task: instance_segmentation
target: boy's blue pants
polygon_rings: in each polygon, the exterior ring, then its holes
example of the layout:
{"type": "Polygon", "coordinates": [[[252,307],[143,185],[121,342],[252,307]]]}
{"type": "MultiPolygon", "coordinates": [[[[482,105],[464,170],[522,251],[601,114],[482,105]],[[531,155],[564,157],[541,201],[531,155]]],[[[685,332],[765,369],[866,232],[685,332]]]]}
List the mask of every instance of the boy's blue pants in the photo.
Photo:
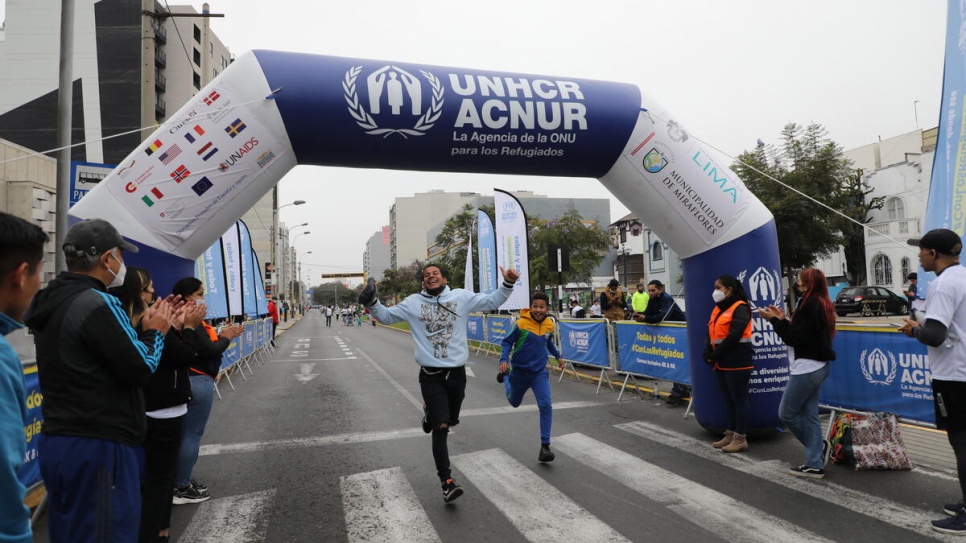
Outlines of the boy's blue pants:
{"type": "Polygon", "coordinates": [[[544,371],[537,373],[527,373],[516,371],[510,371],[504,382],[506,396],[511,406],[515,408],[521,404],[524,395],[528,389],[532,389],[539,409],[541,444],[550,444],[552,420],[552,400],[548,373],[544,371]]]}

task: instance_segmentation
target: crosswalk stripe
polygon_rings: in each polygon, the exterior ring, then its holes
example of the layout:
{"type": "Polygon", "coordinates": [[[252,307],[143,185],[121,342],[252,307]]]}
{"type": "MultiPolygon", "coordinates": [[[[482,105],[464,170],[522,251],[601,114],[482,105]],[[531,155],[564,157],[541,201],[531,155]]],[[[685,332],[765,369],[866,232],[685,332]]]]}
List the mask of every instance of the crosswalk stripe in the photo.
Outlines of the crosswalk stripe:
{"type": "Polygon", "coordinates": [[[178,543],[235,543],[264,541],[269,523],[268,513],[275,494],[275,488],[253,493],[230,497],[215,499],[202,503],[179,539],[178,543]]]}
{"type": "Polygon", "coordinates": [[[503,513],[508,519],[530,542],[621,542],[630,541],[504,452],[497,448],[455,456],[452,463],[472,482],[474,489],[479,491],[503,513]]]}
{"type": "MultiPolygon", "coordinates": [[[[461,419],[466,417],[495,415],[511,413],[532,412],[538,411],[538,405],[528,403],[515,408],[508,405],[498,407],[467,409],[462,410],[460,414],[461,419]]],[[[593,407],[605,404],[602,402],[576,401],[571,402],[561,402],[553,404],[554,411],[579,408],[593,407]]]]}
{"type": "Polygon", "coordinates": [[[441,541],[401,468],[395,467],[387,469],[341,477],[340,483],[348,542],[377,542],[394,543],[398,542],[433,543],[441,541]]]}
{"type": "Polygon", "coordinates": [[[701,441],[648,422],[639,421],[614,426],[628,432],[703,458],[818,499],[873,518],[896,527],[912,531],[929,538],[944,539],[942,535],[929,528],[929,521],[942,516],[904,505],[825,480],[821,482],[796,478],[788,475],[788,466],[778,461],[763,461],[744,455],[727,455],[710,447],[711,440],[701,441]]]}
{"type": "Polygon", "coordinates": [[[264,450],[274,450],[346,444],[351,444],[419,437],[426,436],[420,427],[405,430],[358,433],[351,433],[303,438],[284,439],[269,441],[203,445],[199,451],[199,456],[209,456],[222,454],[252,452],[264,450]]]}
{"type": "Polygon", "coordinates": [[[557,450],[577,460],[654,501],[661,503],[682,517],[729,541],[753,543],[792,542],[824,542],[828,540],[784,520],[756,509],[735,499],[685,478],[582,434],[576,433],[555,438],[554,443],[557,450]]]}

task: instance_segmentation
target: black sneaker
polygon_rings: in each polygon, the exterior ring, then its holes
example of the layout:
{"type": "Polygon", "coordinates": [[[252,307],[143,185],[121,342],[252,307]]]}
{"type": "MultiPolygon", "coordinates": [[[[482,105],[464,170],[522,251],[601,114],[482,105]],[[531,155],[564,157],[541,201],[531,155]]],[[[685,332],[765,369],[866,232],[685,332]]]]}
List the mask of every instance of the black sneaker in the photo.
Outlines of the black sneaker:
{"type": "Polygon", "coordinates": [[[496,379],[498,383],[503,384],[505,380],[505,378],[507,374],[503,372],[498,372],[496,379]]]}
{"type": "Polygon", "coordinates": [[[945,504],[943,508],[943,512],[949,516],[953,516],[957,515],[959,511],[963,509],[965,501],[961,500],[956,503],[945,504]]]}
{"type": "Polygon", "coordinates": [[[443,498],[445,503],[450,503],[463,494],[463,489],[454,482],[454,480],[450,478],[445,481],[442,485],[443,498]]]}
{"type": "Polygon", "coordinates": [[[966,508],[962,508],[953,516],[945,518],[939,520],[931,521],[932,528],[936,531],[943,533],[955,535],[966,535],[966,508]]]}
{"type": "Polygon", "coordinates": [[[538,461],[542,463],[551,462],[555,459],[555,455],[550,449],[549,444],[542,444],[538,457],[538,461]]]}
{"type": "Polygon", "coordinates": [[[190,479],[190,486],[197,490],[203,494],[208,494],[208,489],[207,485],[200,483],[193,479],[190,479]]]}
{"type": "Polygon", "coordinates": [[[817,478],[824,478],[825,473],[824,469],[814,468],[802,465],[798,467],[792,468],[788,471],[791,475],[800,477],[817,478]]]}
{"type": "Polygon", "coordinates": [[[429,421],[428,414],[428,406],[424,404],[423,408],[424,414],[422,421],[422,428],[425,433],[431,433],[432,429],[429,421]]]}
{"type": "Polygon", "coordinates": [[[206,501],[210,499],[210,495],[203,494],[197,490],[190,486],[185,488],[175,488],[173,495],[172,504],[175,505],[199,503],[206,501]]]}

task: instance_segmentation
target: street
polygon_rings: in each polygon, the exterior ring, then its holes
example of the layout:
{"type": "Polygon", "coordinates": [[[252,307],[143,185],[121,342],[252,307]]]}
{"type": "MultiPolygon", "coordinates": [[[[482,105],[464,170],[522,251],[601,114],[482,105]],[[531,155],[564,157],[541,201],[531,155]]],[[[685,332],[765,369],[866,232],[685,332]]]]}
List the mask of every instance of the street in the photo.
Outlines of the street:
{"type": "MultiPolygon", "coordinates": [[[[174,506],[171,542],[310,542],[659,541],[663,543],[705,541],[774,542],[817,541],[855,541],[900,542],[954,539],[932,531],[927,522],[942,517],[941,506],[957,497],[958,487],[951,475],[918,469],[907,472],[860,472],[829,464],[826,480],[802,480],[787,475],[788,468],[801,462],[802,448],[789,433],[751,440],[749,453],[729,456],[711,448],[712,436],[682,412],[628,395],[619,403],[616,393],[584,383],[553,380],[555,462],[539,464],[538,412],[530,393],[519,409],[511,409],[495,379],[497,358],[470,356],[466,399],[460,422],[448,439],[456,479],[466,493],[452,504],[444,505],[431,454],[430,439],[420,428],[422,409],[410,335],[380,326],[346,327],[338,320],[328,329],[315,309],[277,338],[279,352],[245,381],[235,374],[233,392],[223,379],[193,477],[209,486],[212,499],[202,504],[174,506]]],[[[46,541],[46,519],[39,521],[35,541],[46,541]]]]}

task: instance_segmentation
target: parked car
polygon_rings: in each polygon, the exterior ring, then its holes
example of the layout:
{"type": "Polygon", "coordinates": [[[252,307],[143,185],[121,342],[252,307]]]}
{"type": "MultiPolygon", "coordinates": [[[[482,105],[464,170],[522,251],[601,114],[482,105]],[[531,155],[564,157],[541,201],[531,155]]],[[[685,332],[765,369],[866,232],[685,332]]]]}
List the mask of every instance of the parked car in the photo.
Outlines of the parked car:
{"type": "Polygon", "coordinates": [[[834,308],[838,316],[845,316],[849,313],[859,313],[864,316],[874,316],[892,314],[909,315],[909,303],[907,299],[896,294],[884,287],[872,286],[845,287],[837,296],[834,302],[834,308]]]}

